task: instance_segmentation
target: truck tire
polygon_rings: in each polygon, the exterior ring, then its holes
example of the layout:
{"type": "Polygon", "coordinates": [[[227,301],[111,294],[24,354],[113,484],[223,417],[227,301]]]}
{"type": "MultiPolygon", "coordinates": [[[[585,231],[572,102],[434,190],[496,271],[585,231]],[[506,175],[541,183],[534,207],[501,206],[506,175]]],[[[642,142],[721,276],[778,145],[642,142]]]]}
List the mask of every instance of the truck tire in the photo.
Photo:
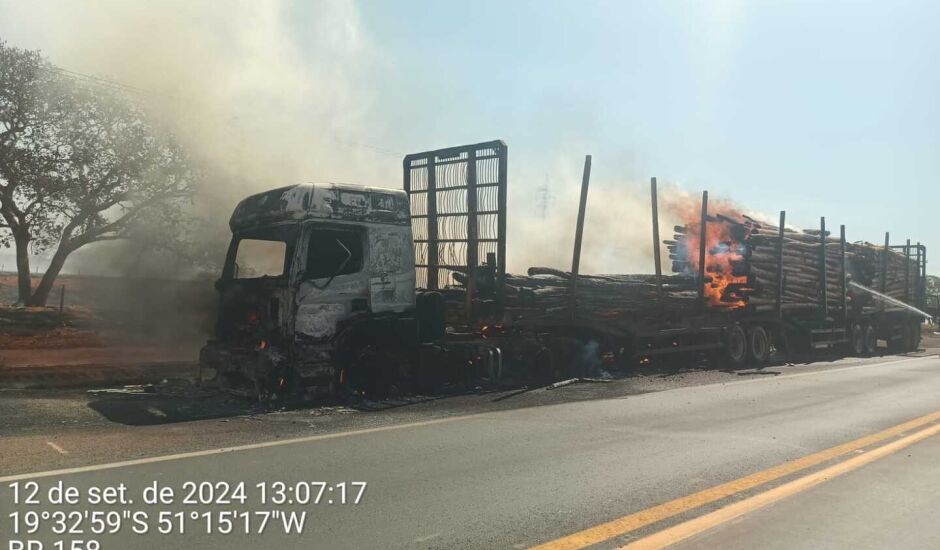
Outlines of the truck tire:
{"type": "Polygon", "coordinates": [[[852,325],[850,333],[850,351],[853,356],[860,357],[865,356],[865,332],[861,324],[857,323],[852,325]]]}
{"type": "Polygon", "coordinates": [[[903,323],[901,327],[900,336],[895,340],[889,341],[889,351],[892,353],[905,353],[912,350],[913,344],[913,333],[911,325],[908,323],[903,323]]]}
{"type": "Polygon", "coordinates": [[[416,315],[418,322],[418,334],[419,342],[424,343],[430,343],[443,337],[445,330],[445,301],[440,293],[432,291],[418,293],[416,297],[416,315]]]}
{"type": "Polygon", "coordinates": [[[766,330],[763,326],[758,325],[751,328],[748,335],[748,343],[749,357],[754,364],[759,365],[765,364],[770,360],[771,350],[771,345],[770,338],[766,330]]]}
{"type": "Polygon", "coordinates": [[[910,324],[911,328],[911,335],[908,350],[909,351],[913,352],[918,350],[921,340],[922,335],[920,322],[914,322],[910,324]]]}
{"type": "Polygon", "coordinates": [[[877,348],[877,333],[874,326],[868,324],[864,329],[864,347],[863,351],[865,356],[870,356],[875,355],[877,348]]]}
{"type": "Polygon", "coordinates": [[[744,366],[748,358],[748,338],[743,328],[739,325],[735,324],[728,328],[725,335],[725,351],[724,358],[726,366],[733,368],[738,368],[744,366]]]}
{"type": "Polygon", "coordinates": [[[554,380],[555,376],[555,366],[556,362],[553,350],[543,345],[536,353],[534,359],[534,371],[537,377],[540,382],[550,382],[554,380]]]}

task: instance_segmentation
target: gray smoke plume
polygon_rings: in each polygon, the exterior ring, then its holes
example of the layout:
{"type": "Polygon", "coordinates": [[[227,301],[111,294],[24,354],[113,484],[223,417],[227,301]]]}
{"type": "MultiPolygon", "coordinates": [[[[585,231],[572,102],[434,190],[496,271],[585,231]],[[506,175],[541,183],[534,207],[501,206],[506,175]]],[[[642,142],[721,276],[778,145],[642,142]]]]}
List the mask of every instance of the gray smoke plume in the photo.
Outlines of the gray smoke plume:
{"type": "MultiPolygon", "coordinates": [[[[207,184],[196,201],[193,213],[205,221],[199,231],[224,253],[227,220],[235,203],[249,193],[300,181],[346,181],[389,186],[400,185],[400,158],[357,142],[382,124],[371,111],[371,89],[364,82],[379,60],[372,45],[363,37],[356,4],[340,0],[305,5],[303,22],[292,21],[285,2],[279,0],[218,2],[183,0],[152,2],[125,2],[114,0],[67,2],[41,0],[28,2],[7,1],[0,4],[0,34],[17,46],[41,50],[53,63],[76,73],[73,77],[87,82],[86,74],[119,83],[132,99],[143,102],[154,117],[175,133],[207,175],[207,184]]],[[[139,264],[139,254],[129,254],[126,244],[114,243],[82,251],[70,263],[105,264],[119,271],[139,264]]],[[[169,266],[166,270],[175,272],[185,266],[169,266]]]]}

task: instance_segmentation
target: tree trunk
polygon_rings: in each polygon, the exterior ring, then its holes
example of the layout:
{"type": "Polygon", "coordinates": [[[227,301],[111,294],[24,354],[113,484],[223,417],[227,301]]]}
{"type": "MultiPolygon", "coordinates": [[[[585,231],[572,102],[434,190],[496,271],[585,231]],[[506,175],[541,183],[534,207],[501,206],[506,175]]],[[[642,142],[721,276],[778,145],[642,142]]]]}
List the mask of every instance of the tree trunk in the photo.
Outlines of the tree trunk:
{"type": "Polygon", "coordinates": [[[53,257],[39,284],[27,303],[30,306],[45,306],[54,284],[57,277],[65,263],[70,250],[64,250],[61,244],[53,257]]]}
{"type": "Polygon", "coordinates": [[[27,305],[30,299],[31,293],[31,277],[28,247],[30,239],[28,235],[21,232],[14,232],[14,236],[18,282],[18,304],[27,305]]]}

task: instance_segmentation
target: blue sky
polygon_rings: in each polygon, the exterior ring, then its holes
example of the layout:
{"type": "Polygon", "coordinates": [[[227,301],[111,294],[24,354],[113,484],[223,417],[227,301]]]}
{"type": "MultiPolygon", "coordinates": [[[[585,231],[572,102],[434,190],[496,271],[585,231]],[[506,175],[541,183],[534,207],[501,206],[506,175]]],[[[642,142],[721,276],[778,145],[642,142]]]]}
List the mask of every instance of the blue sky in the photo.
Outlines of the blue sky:
{"type": "MultiPolygon", "coordinates": [[[[501,136],[510,143],[512,176],[516,187],[543,183],[534,165],[550,166],[554,156],[593,153],[597,178],[641,182],[653,174],[693,191],[706,189],[772,215],[785,208],[792,222],[811,227],[824,214],[830,225],[847,224],[850,239],[881,240],[888,229],[897,240],[908,237],[940,247],[940,147],[938,2],[733,2],[630,1],[612,2],[390,2],[371,0],[360,3],[363,29],[390,65],[377,75],[378,108],[392,115],[384,135],[369,137],[398,152],[501,136]]],[[[553,185],[577,186],[576,181],[552,181],[553,185]]]]}

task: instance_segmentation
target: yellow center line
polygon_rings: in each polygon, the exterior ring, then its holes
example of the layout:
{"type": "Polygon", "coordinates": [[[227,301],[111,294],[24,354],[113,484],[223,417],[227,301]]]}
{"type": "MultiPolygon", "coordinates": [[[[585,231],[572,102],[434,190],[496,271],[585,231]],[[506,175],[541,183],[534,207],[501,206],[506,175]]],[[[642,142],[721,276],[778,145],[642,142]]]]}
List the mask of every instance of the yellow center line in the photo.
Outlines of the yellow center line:
{"type": "Polygon", "coordinates": [[[940,420],[940,410],[870,435],[728,482],[601,524],[534,547],[538,550],[571,550],[584,548],[622,535],[756,487],[870,446],[940,420]]]}
{"type": "Polygon", "coordinates": [[[710,513],[679,524],[628,544],[622,548],[628,550],[639,550],[658,549],[675,544],[688,538],[797,493],[801,492],[889,455],[934,435],[940,434],[940,424],[936,424],[920,431],[836,464],[722,508],[710,513]]]}

